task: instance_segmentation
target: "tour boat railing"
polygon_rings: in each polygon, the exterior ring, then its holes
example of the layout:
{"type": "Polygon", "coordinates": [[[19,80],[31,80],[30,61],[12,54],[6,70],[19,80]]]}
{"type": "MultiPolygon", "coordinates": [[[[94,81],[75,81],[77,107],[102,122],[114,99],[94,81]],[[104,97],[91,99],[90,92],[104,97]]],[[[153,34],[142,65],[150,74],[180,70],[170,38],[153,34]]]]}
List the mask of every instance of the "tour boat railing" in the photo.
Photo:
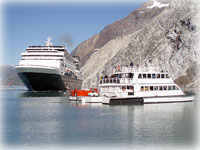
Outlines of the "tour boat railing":
{"type": "Polygon", "coordinates": [[[163,71],[159,68],[161,67],[155,66],[132,66],[134,67],[128,66],[130,67],[117,67],[113,69],[113,72],[161,72],[162,71],[163,73],[164,69],[163,71]]]}

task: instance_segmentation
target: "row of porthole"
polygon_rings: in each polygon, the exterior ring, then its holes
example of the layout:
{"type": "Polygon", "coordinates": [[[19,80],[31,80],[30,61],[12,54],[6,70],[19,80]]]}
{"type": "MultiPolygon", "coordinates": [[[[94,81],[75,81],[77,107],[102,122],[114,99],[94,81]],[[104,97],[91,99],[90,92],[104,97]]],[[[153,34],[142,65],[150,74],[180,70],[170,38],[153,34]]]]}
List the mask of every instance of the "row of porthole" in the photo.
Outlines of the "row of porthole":
{"type": "Polygon", "coordinates": [[[170,90],[168,91],[174,90],[178,90],[180,89],[176,86],[175,85],[171,86],[141,86],[140,91],[163,91],[164,90],[165,91],[170,90]]]}

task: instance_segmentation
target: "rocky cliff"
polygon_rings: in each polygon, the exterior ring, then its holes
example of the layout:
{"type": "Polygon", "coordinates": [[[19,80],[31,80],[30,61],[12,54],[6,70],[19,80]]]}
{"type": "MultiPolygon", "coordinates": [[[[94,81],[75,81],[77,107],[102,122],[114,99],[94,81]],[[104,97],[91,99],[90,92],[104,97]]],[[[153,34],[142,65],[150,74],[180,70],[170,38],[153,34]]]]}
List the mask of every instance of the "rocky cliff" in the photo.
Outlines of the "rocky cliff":
{"type": "Polygon", "coordinates": [[[198,40],[199,42],[199,27],[198,20],[200,20],[198,10],[198,6],[195,1],[189,0],[172,0],[169,5],[163,4],[164,7],[159,7],[154,4],[150,3],[145,3],[145,7],[137,9],[137,14],[144,14],[140,16],[138,16],[140,21],[145,15],[146,12],[148,14],[152,11],[162,9],[159,13],[151,19],[151,21],[141,24],[139,29],[129,34],[111,40],[101,47],[99,47],[99,51],[93,53],[82,68],[84,84],[83,85],[84,88],[89,87],[96,87],[98,83],[99,76],[103,73],[110,74],[112,70],[116,65],[120,65],[124,66],[129,65],[131,61],[135,64],[143,65],[149,59],[153,60],[153,62],[159,65],[162,70],[167,70],[171,76],[179,85],[184,86],[197,86],[198,76],[199,76],[197,68],[199,67],[199,61],[200,55],[198,51],[199,47],[198,40]]]}
{"type": "MultiPolygon", "coordinates": [[[[72,55],[76,55],[80,57],[81,59],[81,65],[82,67],[85,63],[95,51],[94,50],[102,47],[110,41],[119,37],[133,33],[139,30],[149,23],[166,8],[162,7],[158,9],[145,9],[149,6],[153,4],[153,1],[149,1],[145,3],[140,7],[132,12],[126,17],[113,23],[114,24],[107,25],[99,34],[95,35],[89,39],[78,45],[72,53],[72,55]]],[[[169,0],[168,0],[161,0],[163,5],[164,4],[169,2],[169,0]]]]}

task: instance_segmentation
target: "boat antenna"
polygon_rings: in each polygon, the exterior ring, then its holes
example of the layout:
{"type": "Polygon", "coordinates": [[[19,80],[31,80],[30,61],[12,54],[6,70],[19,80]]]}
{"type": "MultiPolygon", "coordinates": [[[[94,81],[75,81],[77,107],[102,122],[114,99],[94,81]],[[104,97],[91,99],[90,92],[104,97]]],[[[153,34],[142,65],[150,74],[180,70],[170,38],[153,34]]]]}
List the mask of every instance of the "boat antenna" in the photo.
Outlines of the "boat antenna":
{"type": "Polygon", "coordinates": [[[50,41],[53,39],[49,36],[47,39],[46,44],[46,46],[53,46],[53,45],[50,41]]]}

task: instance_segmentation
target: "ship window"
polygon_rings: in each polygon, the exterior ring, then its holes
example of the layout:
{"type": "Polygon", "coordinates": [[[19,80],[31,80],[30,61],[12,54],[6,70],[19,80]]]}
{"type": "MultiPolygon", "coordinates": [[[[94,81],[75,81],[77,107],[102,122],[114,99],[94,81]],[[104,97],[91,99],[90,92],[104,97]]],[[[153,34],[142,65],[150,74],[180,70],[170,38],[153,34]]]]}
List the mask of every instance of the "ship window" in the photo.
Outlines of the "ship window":
{"type": "Polygon", "coordinates": [[[120,81],[121,80],[117,79],[117,83],[120,83],[120,81]]]}
{"type": "Polygon", "coordinates": [[[151,74],[147,74],[147,77],[150,78],[151,78],[151,74]]]}
{"type": "Polygon", "coordinates": [[[141,74],[140,75],[139,73],[138,78],[141,78],[141,74]]]}
{"type": "Polygon", "coordinates": [[[171,86],[168,86],[168,90],[172,90],[171,86]]]}
{"type": "Polygon", "coordinates": [[[150,86],[150,91],[153,91],[153,86],[150,86]]]}
{"type": "Polygon", "coordinates": [[[144,91],[144,86],[141,86],[141,87],[140,91],[144,91]]]}
{"type": "Polygon", "coordinates": [[[146,74],[143,74],[143,78],[146,78],[146,74]]]}
{"type": "Polygon", "coordinates": [[[133,78],[134,74],[133,73],[129,73],[129,78],[133,78]]]}
{"type": "Polygon", "coordinates": [[[165,74],[161,74],[161,78],[165,78],[165,74]]]}
{"type": "Polygon", "coordinates": [[[167,86],[164,86],[164,90],[167,90],[167,86]]]}
{"type": "Polygon", "coordinates": [[[118,77],[118,74],[113,74],[115,75],[110,76],[114,78],[118,77]]]}
{"type": "Polygon", "coordinates": [[[152,78],[156,78],[156,75],[154,74],[152,74],[152,78]]]}
{"type": "Polygon", "coordinates": [[[157,91],[158,90],[158,86],[154,86],[154,90],[157,91]]]}
{"type": "Polygon", "coordinates": [[[147,86],[145,86],[145,91],[149,91],[149,87],[147,86]]]}
{"type": "Polygon", "coordinates": [[[166,78],[169,78],[169,76],[170,75],[166,74],[166,78]]]}
{"type": "Polygon", "coordinates": [[[176,90],[176,86],[173,86],[172,89],[175,90],[176,90]]]}
{"type": "Polygon", "coordinates": [[[161,86],[159,86],[159,90],[163,90],[163,87],[161,86]]]}
{"type": "Polygon", "coordinates": [[[157,78],[160,78],[160,74],[157,74],[157,78]]]}

